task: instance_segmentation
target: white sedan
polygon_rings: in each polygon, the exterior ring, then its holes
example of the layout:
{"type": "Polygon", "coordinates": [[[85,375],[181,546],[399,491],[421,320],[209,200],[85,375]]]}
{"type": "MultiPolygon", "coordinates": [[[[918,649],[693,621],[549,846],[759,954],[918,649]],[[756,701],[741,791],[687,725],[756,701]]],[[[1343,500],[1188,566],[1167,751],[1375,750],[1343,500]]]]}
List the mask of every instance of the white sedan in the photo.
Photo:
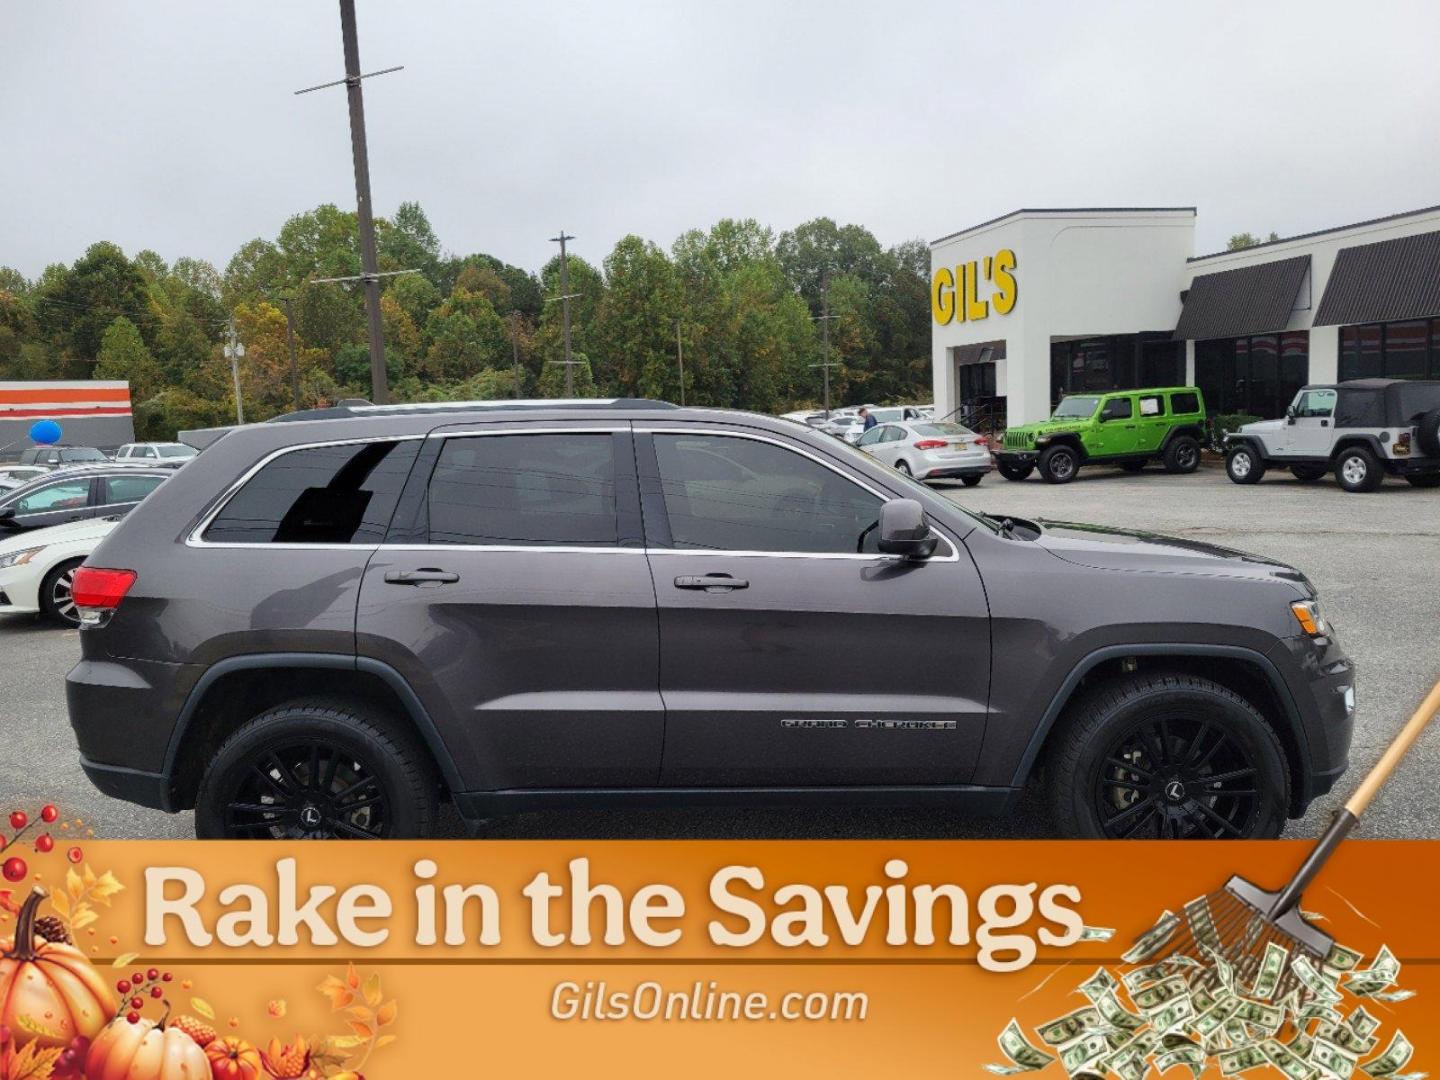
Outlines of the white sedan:
{"type": "Polygon", "coordinates": [[[0,541],[0,614],[41,614],[62,625],[76,627],[79,621],[72,593],[74,572],[118,522],[119,516],[100,519],[85,519],[47,528],[15,534],[0,541]]]}
{"type": "Polygon", "coordinates": [[[967,486],[976,486],[993,467],[987,438],[959,424],[944,422],[908,421],[901,423],[883,423],[865,432],[858,442],[858,448],[899,471],[918,480],[959,479],[967,486]]]}

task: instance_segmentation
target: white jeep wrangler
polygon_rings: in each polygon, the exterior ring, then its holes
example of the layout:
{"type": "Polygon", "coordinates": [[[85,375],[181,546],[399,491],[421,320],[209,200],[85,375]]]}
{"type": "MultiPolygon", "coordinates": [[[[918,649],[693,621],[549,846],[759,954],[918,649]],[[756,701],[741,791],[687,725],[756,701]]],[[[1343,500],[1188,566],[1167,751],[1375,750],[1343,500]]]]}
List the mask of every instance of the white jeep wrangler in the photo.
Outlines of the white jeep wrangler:
{"type": "Polygon", "coordinates": [[[1282,419],[1250,423],[1224,436],[1227,473],[1235,484],[1257,484],[1269,467],[1287,467],[1298,480],[1314,482],[1332,470],[1339,486],[1349,492],[1371,492],[1381,485],[1386,473],[1404,477],[1412,486],[1426,488],[1440,487],[1440,380],[1366,379],[1302,387],[1282,419]]]}

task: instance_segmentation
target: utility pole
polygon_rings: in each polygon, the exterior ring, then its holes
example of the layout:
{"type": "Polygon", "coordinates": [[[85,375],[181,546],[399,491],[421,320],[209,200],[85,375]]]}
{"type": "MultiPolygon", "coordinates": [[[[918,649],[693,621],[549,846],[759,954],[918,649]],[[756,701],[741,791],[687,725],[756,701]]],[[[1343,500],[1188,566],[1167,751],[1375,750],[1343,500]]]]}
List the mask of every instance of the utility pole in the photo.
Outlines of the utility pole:
{"type": "Polygon", "coordinates": [[[680,406],[685,407],[685,384],[683,354],[682,321],[677,319],[677,357],[679,372],[680,394],[680,406]]]}
{"type": "Polygon", "coordinates": [[[568,283],[568,270],[567,241],[576,237],[565,234],[563,227],[558,236],[551,238],[551,242],[557,242],[560,247],[561,271],[561,295],[550,300],[561,300],[564,350],[565,380],[565,398],[574,398],[574,369],[575,363],[572,359],[570,309],[571,294],[568,283]]]}
{"type": "Polygon", "coordinates": [[[829,322],[839,317],[828,312],[828,272],[822,272],[821,281],[822,315],[811,317],[822,324],[822,363],[810,367],[819,367],[823,370],[824,384],[824,413],[827,420],[830,416],[830,369],[835,365],[830,362],[829,322]]]}
{"type": "Polygon", "coordinates": [[[239,367],[239,361],[245,356],[245,347],[239,340],[233,317],[228,323],[228,339],[224,347],[224,356],[230,361],[235,399],[237,425],[245,425],[239,367]]]}
{"type": "Polygon", "coordinates": [[[360,72],[355,7],[354,0],[339,0],[346,78],[297,91],[301,94],[343,83],[347,90],[357,201],[357,210],[362,269],[360,280],[364,283],[368,325],[373,401],[378,404],[388,404],[388,386],[380,305],[379,279],[364,116],[362,79],[401,70],[398,66],[366,74],[360,72]]]}
{"type": "Polygon", "coordinates": [[[518,334],[521,315],[518,310],[513,310],[509,316],[512,347],[512,360],[514,384],[514,398],[519,399],[522,395],[521,371],[518,341],[518,334]]]}

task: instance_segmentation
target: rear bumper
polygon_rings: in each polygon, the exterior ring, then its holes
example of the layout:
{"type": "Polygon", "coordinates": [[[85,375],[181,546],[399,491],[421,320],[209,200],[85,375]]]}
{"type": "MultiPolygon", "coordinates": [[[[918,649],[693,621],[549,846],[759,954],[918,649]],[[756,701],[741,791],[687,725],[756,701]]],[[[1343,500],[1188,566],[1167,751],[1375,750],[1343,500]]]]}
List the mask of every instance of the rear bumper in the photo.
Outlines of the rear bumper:
{"type": "Polygon", "coordinates": [[[975,477],[982,477],[992,471],[990,464],[980,465],[949,466],[933,468],[923,474],[918,478],[927,480],[975,477]]]}
{"type": "Polygon", "coordinates": [[[1429,457],[1421,457],[1414,459],[1406,457],[1387,457],[1384,462],[1388,470],[1395,475],[1403,476],[1408,475],[1415,475],[1440,474],[1440,459],[1429,457]]]}
{"type": "Polygon", "coordinates": [[[105,795],[154,809],[173,812],[169,779],[164,774],[93,762],[82,755],[81,766],[94,786],[105,795]]]}

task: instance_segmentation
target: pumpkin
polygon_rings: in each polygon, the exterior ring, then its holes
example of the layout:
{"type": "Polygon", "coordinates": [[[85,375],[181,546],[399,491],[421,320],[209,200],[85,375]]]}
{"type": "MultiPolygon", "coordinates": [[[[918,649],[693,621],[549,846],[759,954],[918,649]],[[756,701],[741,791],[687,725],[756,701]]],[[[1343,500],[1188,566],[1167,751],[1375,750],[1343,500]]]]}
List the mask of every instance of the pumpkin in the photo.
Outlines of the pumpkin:
{"type": "Polygon", "coordinates": [[[85,1064],[86,1080],[211,1080],[211,1066],[205,1051],[187,1034],[177,1027],[143,1018],[134,1024],[121,1016],[106,1026],[91,1045],[85,1064]]]}
{"type": "Polygon", "coordinates": [[[205,1050],[214,1080],[257,1080],[263,1076],[259,1051],[249,1043],[237,1037],[216,1038],[207,1044],[205,1050]]]}
{"type": "Polygon", "coordinates": [[[25,902],[18,917],[14,939],[0,944],[0,1026],[10,1029],[16,1050],[32,1040],[44,1047],[67,1047],[78,1035],[93,1040],[116,1010],[116,1003],[110,989],[80,950],[69,944],[49,941],[35,933],[36,913],[45,892],[36,887],[25,902]]]}

